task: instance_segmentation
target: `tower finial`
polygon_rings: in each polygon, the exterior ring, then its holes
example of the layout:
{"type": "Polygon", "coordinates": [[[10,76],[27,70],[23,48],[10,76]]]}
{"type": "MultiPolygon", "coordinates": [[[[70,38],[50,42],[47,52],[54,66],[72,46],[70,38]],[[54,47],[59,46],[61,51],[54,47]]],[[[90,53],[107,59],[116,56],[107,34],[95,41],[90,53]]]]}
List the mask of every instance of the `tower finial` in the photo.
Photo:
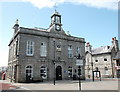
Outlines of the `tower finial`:
{"type": "Polygon", "coordinates": [[[56,2],[54,6],[55,12],[57,12],[57,4],[56,2]]]}
{"type": "Polygon", "coordinates": [[[18,24],[18,19],[16,19],[16,24],[18,24]]]}
{"type": "Polygon", "coordinates": [[[14,33],[16,33],[17,32],[19,28],[18,20],[17,18],[14,26],[13,25],[14,33]]]}

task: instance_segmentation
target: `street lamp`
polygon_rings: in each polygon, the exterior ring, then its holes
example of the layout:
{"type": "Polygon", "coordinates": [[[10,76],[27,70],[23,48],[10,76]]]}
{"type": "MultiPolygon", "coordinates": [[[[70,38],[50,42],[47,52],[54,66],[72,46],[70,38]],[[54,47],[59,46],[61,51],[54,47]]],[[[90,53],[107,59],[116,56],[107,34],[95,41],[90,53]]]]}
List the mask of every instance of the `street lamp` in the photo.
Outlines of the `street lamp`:
{"type": "Polygon", "coordinates": [[[79,55],[81,54],[79,54],[76,61],[76,64],[78,67],[79,72],[78,70],[79,80],[79,90],[81,90],[81,81],[80,76],[81,72],[80,74],[81,70],[82,65],[83,67],[83,60],[81,56],[79,55]]]}
{"type": "Polygon", "coordinates": [[[54,86],[55,84],[55,61],[53,61],[54,65],[54,86]]]}
{"type": "Polygon", "coordinates": [[[54,66],[54,86],[55,84],[55,40],[53,41],[54,43],[54,58],[53,62],[54,66]]]}
{"type": "Polygon", "coordinates": [[[93,62],[91,62],[92,70],[92,79],[94,83],[94,79],[93,76],[94,78],[93,73],[93,62]]]}

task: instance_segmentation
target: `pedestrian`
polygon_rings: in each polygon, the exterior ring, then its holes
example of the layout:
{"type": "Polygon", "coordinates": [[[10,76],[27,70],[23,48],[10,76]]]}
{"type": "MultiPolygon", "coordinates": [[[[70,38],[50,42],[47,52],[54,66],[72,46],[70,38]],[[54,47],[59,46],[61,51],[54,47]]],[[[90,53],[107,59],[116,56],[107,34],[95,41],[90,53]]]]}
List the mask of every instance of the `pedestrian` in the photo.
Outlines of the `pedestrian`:
{"type": "Polygon", "coordinates": [[[3,72],[2,75],[2,80],[5,80],[6,74],[6,72],[3,72]]]}

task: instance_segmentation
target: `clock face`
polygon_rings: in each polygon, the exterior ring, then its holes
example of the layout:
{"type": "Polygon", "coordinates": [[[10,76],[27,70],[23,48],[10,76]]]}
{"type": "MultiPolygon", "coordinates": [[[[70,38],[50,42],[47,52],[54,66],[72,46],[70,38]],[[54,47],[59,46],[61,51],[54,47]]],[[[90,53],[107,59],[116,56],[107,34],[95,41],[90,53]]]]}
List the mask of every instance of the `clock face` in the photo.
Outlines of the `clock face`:
{"type": "Polygon", "coordinates": [[[59,31],[60,31],[61,27],[58,25],[56,25],[56,30],[59,31]]]}

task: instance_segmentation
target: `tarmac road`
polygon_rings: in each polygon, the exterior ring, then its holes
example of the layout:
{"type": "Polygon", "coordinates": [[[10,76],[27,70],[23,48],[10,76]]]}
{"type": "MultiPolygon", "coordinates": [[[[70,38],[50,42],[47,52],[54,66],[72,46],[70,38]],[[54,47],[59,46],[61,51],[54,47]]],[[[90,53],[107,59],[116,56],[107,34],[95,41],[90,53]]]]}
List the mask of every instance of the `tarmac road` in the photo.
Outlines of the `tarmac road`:
{"type": "MultiPolygon", "coordinates": [[[[68,92],[66,91],[71,92],[69,91],[74,92],[78,92],[79,90],[78,81],[68,80],[64,80],[60,81],[56,81],[56,85],[53,85],[53,81],[49,81],[48,83],[48,81],[37,83],[13,83],[11,84],[16,86],[7,86],[9,87],[13,87],[13,89],[1,91],[4,92],[45,92],[43,91],[48,92],[46,91],[50,92],[51,89],[51,92],[54,92],[52,91],[57,92],[63,90],[65,90],[65,92],[68,92]],[[15,87],[17,88],[14,88],[15,87]]],[[[91,80],[82,81],[82,91],[85,92],[102,92],[100,91],[105,92],[119,92],[117,91],[118,89],[118,79],[105,79],[101,81],[97,80],[94,81],[94,82],[91,80]]],[[[6,88],[5,86],[4,88],[6,88]]],[[[4,82],[5,84],[5,81],[4,82]]],[[[7,84],[7,81],[6,82],[7,84]]],[[[6,84],[5,85],[6,87],[6,84]]]]}

